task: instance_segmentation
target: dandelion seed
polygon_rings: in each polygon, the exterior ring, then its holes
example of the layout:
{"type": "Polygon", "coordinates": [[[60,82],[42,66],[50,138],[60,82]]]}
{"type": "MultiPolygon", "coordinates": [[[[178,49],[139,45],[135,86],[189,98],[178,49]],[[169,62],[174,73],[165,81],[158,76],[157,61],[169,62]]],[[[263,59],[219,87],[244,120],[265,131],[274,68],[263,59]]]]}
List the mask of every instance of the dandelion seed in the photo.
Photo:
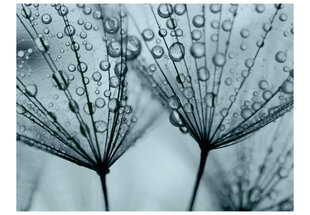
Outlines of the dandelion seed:
{"type": "Polygon", "coordinates": [[[225,155],[225,160],[218,159],[222,157],[220,153],[214,160],[216,168],[207,172],[206,182],[211,189],[222,210],[237,211],[268,211],[273,210],[282,211],[293,210],[293,192],[292,188],[293,162],[293,148],[292,121],[289,113],[277,123],[277,127],[273,133],[266,129],[260,133],[246,140],[253,143],[240,146],[231,151],[232,155],[225,155]],[[271,135],[270,141],[262,142],[260,134],[263,135],[265,140],[271,135]],[[233,159],[228,163],[226,156],[235,157],[235,163],[233,159]]]}
{"type": "Polygon", "coordinates": [[[208,153],[212,150],[230,146],[242,141],[258,130],[282,116],[293,108],[293,75],[283,73],[284,66],[288,66],[289,70],[293,70],[293,35],[282,36],[293,24],[292,15],[292,5],[279,4],[275,5],[230,5],[222,4],[200,5],[181,5],[161,4],[157,5],[142,6],[141,11],[145,11],[143,21],[135,11],[137,6],[127,6],[136,28],[140,36],[146,30],[159,33],[149,39],[141,38],[143,48],[142,53],[135,62],[135,67],[140,73],[141,78],[148,84],[155,96],[171,110],[169,119],[172,125],[178,127],[184,133],[189,133],[198,144],[201,150],[201,160],[196,182],[189,209],[192,210],[208,153]],[[146,68],[151,65],[156,65],[157,70],[152,72],[151,76],[146,68]],[[178,99],[180,105],[171,107],[171,97],[178,99]],[[283,23],[279,18],[280,14],[286,14],[287,20],[283,23]],[[182,36],[178,36],[175,27],[183,31],[182,36]],[[171,53],[172,46],[176,53],[171,53]],[[279,96],[284,97],[280,102],[279,96]],[[159,38],[162,42],[158,44],[159,38]]]}
{"type": "MultiPolygon", "coordinates": [[[[67,5],[57,4],[47,5],[41,4],[36,6],[22,4],[17,6],[17,39],[28,38],[30,48],[34,50],[27,62],[21,63],[16,76],[17,82],[17,126],[24,129],[17,129],[17,141],[45,151],[69,161],[97,172],[101,179],[106,209],[109,210],[106,182],[106,175],[113,164],[144,134],[145,130],[151,126],[156,116],[154,109],[140,109],[147,96],[134,96],[141,87],[139,83],[128,67],[129,61],[135,59],[141,52],[140,42],[137,38],[128,34],[127,16],[122,5],[67,5]],[[47,23],[50,27],[50,36],[41,36],[47,23]],[[26,76],[21,74],[26,73],[25,69],[26,65],[34,72],[26,76]],[[112,12],[115,16],[108,16],[106,11],[112,12]],[[35,11],[42,15],[34,16],[35,11]],[[130,86],[131,81],[136,84],[130,86]],[[49,105],[54,98],[53,105],[49,105]],[[130,104],[136,105],[134,109],[130,104]]],[[[19,52],[24,51],[23,46],[18,45],[17,60],[26,55],[19,52]]]]}

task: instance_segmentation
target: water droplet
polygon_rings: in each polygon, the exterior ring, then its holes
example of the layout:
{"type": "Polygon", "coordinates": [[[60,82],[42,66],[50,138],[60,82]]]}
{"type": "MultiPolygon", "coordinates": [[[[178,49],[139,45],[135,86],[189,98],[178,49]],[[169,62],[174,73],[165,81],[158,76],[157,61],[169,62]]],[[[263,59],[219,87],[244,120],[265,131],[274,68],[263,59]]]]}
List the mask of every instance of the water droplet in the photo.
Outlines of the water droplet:
{"type": "Polygon", "coordinates": [[[167,18],[173,14],[173,8],[171,4],[160,4],[158,7],[157,11],[159,16],[163,18],[167,18]]]}
{"type": "Polygon", "coordinates": [[[167,33],[167,30],[164,28],[160,28],[159,32],[158,33],[160,37],[166,37],[167,33]]]}
{"type": "Polygon", "coordinates": [[[242,109],[240,114],[243,119],[246,119],[251,116],[252,112],[253,111],[249,108],[245,108],[243,109],[242,109]]]}
{"type": "Polygon", "coordinates": [[[172,44],[169,49],[169,56],[171,60],[177,62],[181,61],[184,57],[185,53],[185,49],[183,44],[179,42],[176,42],[172,44]]]}
{"type": "Polygon", "coordinates": [[[288,80],[286,80],[282,85],[281,87],[281,91],[286,94],[292,94],[294,89],[294,85],[292,81],[288,80]]]}
{"type": "Polygon", "coordinates": [[[50,45],[49,44],[48,40],[43,37],[43,35],[39,35],[35,40],[35,44],[38,49],[40,52],[44,52],[48,51],[50,45]]]}
{"type": "Polygon", "coordinates": [[[103,98],[100,97],[95,100],[95,104],[97,108],[103,108],[104,107],[106,102],[105,101],[103,98]]]}
{"type": "Polygon", "coordinates": [[[107,123],[101,120],[95,122],[95,126],[96,132],[100,133],[104,133],[107,129],[107,123]]]}
{"type": "Polygon", "coordinates": [[[100,81],[102,77],[101,73],[97,71],[98,72],[94,72],[92,75],[92,79],[96,82],[99,82],[100,81]]]}
{"type": "Polygon", "coordinates": [[[263,13],[265,10],[265,5],[261,4],[257,4],[255,7],[256,12],[259,13],[263,13]]]}
{"type": "Polygon", "coordinates": [[[169,108],[173,109],[171,110],[175,110],[179,109],[180,105],[181,105],[178,97],[174,96],[170,96],[172,97],[169,97],[167,101],[169,108]]]}
{"type": "Polygon", "coordinates": [[[96,109],[95,105],[94,104],[90,102],[91,103],[86,103],[83,108],[84,112],[89,115],[93,115],[95,113],[96,109]]]}
{"type": "Polygon", "coordinates": [[[228,77],[228,78],[225,79],[225,83],[228,87],[229,86],[232,84],[232,79],[228,77]]]}
{"type": "Polygon", "coordinates": [[[119,77],[122,76],[126,75],[127,71],[128,71],[127,64],[123,62],[120,62],[116,64],[114,68],[115,75],[119,77]]]}
{"type": "Polygon", "coordinates": [[[146,29],[142,32],[142,36],[145,41],[149,41],[153,39],[154,37],[154,32],[150,29],[146,29]]]}
{"type": "Polygon", "coordinates": [[[282,63],[286,61],[287,57],[286,53],[282,51],[278,51],[275,56],[275,58],[278,63],[282,63]]]}
{"type": "Polygon", "coordinates": [[[82,62],[80,62],[80,63],[77,67],[78,71],[84,73],[88,70],[88,65],[86,63],[82,62]]]}
{"type": "Polygon", "coordinates": [[[41,19],[42,23],[46,24],[50,24],[52,22],[52,18],[50,14],[45,13],[45,14],[42,15],[41,19]]]}
{"type": "Polygon", "coordinates": [[[113,41],[109,43],[107,53],[108,51],[108,55],[115,58],[115,57],[119,57],[121,54],[121,44],[117,41],[113,41]]]}
{"type": "Polygon", "coordinates": [[[105,19],[104,24],[104,29],[107,33],[114,34],[118,31],[120,26],[119,27],[119,23],[118,19],[117,19],[113,17],[109,17],[105,19]]]}
{"type": "Polygon", "coordinates": [[[250,68],[254,66],[254,60],[252,58],[248,58],[245,62],[245,66],[248,68],[250,68]]]}
{"type": "Polygon", "coordinates": [[[60,70],[58,72],[54,73],[52,77],[55,83],[59,90],[66,90],[68,88],[69,84],[69,79],[68,75],[64,72],[60,70]]]}
{"type": "Polygon", "coordinates": [[[272,96],[272,92],[268,90],[267,90],[263,92],[263,96],[262,94],[264,100],[267,100],[271,98],[272,96]]]}
{"type": "Polygon", "coordinates": [[[172,30],[176,28],[177,26],[177,20],[173,18],[169,18],[169,20],[168,18],[166,24],[167,28],[172,30]]]}
{"type": "Polygon", "coordinates": [[[178,75],[177,74],[176,79],[177,83],[181,83],[180,84],[185,82],[185,76],[182,74],[178,75]]]}
{"type": "Polygon", "coordinates": [[[195,31],[192,31],[191,35],[194,41],[195,40],[200,40],[202,36],[202,35],[201,31],[197,30],[193,30],[195,31]]]}
{"type": "Polygon", "coordinates": [[[16,111],[18,114],[22,114],[26,113],[26,109],[24,108],[25,107],[19,104],[17,104],[16,107],[16,111]]]}
{"type": "Polygon", "coordinates": [[[242,29],[240,33],[241,37],[246,38],[248,38],[250,33],[248,29],[244,28],[245,29],[242,29]]]}
{"type": "Polygon", "coordinates": [[[266,90],[268,87],[268,82],[265,80],[261,80],[259,83],[259,88],[262,90],[266,90]]]}
{"type": "Polygon", "coordinates": [[[179,15],[179,16],[184,14],[186,10],[186,8],[185,4],[175,4],[174,6],[174,10],[175,14],[179,15]]]}
{"type": "Polygon", "coordinates": [[[127,48],[126,49],[126,53],[125,53],[127,61],[128,60],[133,60],[138,57],[141,52],[141,44],[139,40],[134,36],[128,36],[127,38],[126,36],[125,43],[127,48]]]}
{"type": "Polygon", "coordinates": [[[78,87],[76,90],[76,94],[80,96],[84,95],[85,91],[83,87],[78,87]]]}
{"type": "Polygon", "coordinates": [[[287,20],[287,15],[285,13],[281,13],[279,17],[280,21],[284,21],[283,22],[287,20]]]}
{"type": "Polygon", "coordinates": [[[113,98],[109,100],[108,105],[109,111],[114,113],[118,111],[119,107],[119,101],[117,99],[113,98]]]}
{"type": "Polygon", "coordinates": [[[200,28],[204,26],[205,22],[204,17],[201,15],[197,15],[193,18],[192,22],[195,27],[200,28]]]}
{"type": "Polygon", "coordinates": [[[27,85],[26,88],[26,94],[31,97],[35,97],[37,95],[38,89],[37,91],[37,86],[34,84],[29,84],[31,85],[27,85]]]}
{"type": "Polygon", "coordinates": [[[225,31],[230,31],[232,27],[232,22],[229,20],[224,20],[222,24],[222,29],[225,31]]]}
{"type": "Polygon", "coordinates": [[[71,25],[69,25],[64,28],[64,32],[66,36],[70,37],[74,36],[76,31],[74,27],[71,25]]]}
{"type": "Polygon", "coordinates": [[[109,70],[111,65],[109,61],[105,60],[104,60],[100,62],[99,67],[102,71],[106,71],[109,70]]]}
{"type": "Polygon", "coordinates": [[[110,85],[110,87],[115,88],[119,86],[120,82],[118,77],[114,76],[112,76],[109,81],[110,85]]]}
{"type": "Polygon", "coordinates": [[[201,81],[206,81],[208,80],[210,75],[209,72],[206,67],[200,67],[198,70],[198,79],[201,81]]]}
{"type": "Polygon", "coordinates": [[[79,112],[79,107],[76,101],[72,99],[70,99],[69,102],[69,108],[72,112],[77,113],[79,112]]]}
{"type": "Polygon", "coordinates": [[[210,11],[213,13],[219,13],[217,12],[221,11],[221,5],[219,4],[211,4],[210,7],[210,11]]]}
{"type": "Polygon", "coordinates": [[[157,45],[153,47],[151,51],[152,54],[155,59],[158,59],[162,57],[164,53],[164,50],[161,46],[157,45]]]}
{"type": "Polygon", "coordinates": [[[215,66],[219,66],[219,67],[223,66],[226,62],[226,58],[224,54],[222,53],[216,53],[213,58],[213,62],[215,66]]]}
{"type": "Polygon", "coordinates": [[[200,42],[197,42],[193,43],[190,49],[190,51],[191,55],[195,58],[199,58],[204,56],[205,54],[205,50],[204,43],[200,42]]]}
{"type": "Polygon", "coordinates": [[[173,126],[178,127],[182,127],[183,125],[183,123],[178,112],[175,110],[174,110],[170,113],[169,118],[170,122],[173,126]]]}
{"type": "Polygon", "coordinates": [[[184,98],[190,99],[194,97],[194,91],[192,87],[185,87],[183,93],[183,95],[186,97],[184,98]]]}

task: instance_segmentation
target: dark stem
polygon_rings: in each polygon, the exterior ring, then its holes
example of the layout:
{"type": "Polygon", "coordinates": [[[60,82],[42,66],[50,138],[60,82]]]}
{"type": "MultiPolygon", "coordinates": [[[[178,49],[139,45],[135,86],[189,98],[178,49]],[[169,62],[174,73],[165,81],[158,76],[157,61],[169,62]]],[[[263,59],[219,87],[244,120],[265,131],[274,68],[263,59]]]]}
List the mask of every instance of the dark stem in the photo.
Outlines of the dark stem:
{"type": "Polygon", "coordinates": [[[189,208],[188,210],[191,211],[193,210],[193,208],[197,193],[200,181],[203,174],[204,169],[206,162],[207,156],[209,152],[209,150],[202,149],[201,154],[199,168],[196,179],[195,185],[192,196],[189,208]]]}
{"type": "Polygon", "coordinates": [[[109,211],[108,195],[107,193],[106,182],[106,174],[105,172],[101,172],[99,173],[102,186],[102,189],[104,197],[106,211],[109,211]]]}

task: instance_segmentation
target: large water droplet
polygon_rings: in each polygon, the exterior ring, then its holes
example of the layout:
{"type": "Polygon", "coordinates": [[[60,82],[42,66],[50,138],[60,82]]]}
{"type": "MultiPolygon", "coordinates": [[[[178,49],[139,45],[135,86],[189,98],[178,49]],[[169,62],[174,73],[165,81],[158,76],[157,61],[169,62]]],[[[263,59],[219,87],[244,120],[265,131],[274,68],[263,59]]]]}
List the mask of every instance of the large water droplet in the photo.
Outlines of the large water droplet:
{"type": "Polygon", "coordinates": [[[95,122],[95,126],[96,132],[100,133],[104,133],[107,129],[107,123],[101,120],[95,122]]]}
{"type": "Polygon", "coordinates": [[[172,97],[168,98],[167,102],[170,109],[171,108],[173,110],[177,110],[180,106],[180,102],[178,97],[174,96],[170,96],[172,97]]]}
{"type": "Polygon", "coordinates": [[[183,125],[183,123],[180,117],[178,112],[175,110],[174,110],[170,113],[169,118],[170,122],[173,126],[178,127],[182,127],[183,125]]]}
{"type": "Polygon", "coordinates": [[[204,26],[205,22],[204,17],[201,15],[197,15],[193,18],[192,22],[195,27],[200,28],[204,26]]]}
{"type": "Polygon", "coordinates": [[[196,42],[192,44],[190,51],[191,55],[195,58],[199,58],[204,56],[205,54],[205,50],[204,43],[200,42],[196,42]]]}
{"type": "Polygon", "coordinates": [[[185,53],[185,49],[183,44],[179,42],[176,42],[172,44],[169,49],[169,56],[171,60],[177,62],[181,61],[184,57],[185,53]]]}
{"type": "Polygon", "coordinates": [[[173,8],[171,4],[160,4],[158,7],[157,11],[159,16],[163,18],[167,18],[173,14],[173,8]]]}
{"type": "Polygon", "coordinates": [[[292,81],[288,80],[286,80],[282,85],[281,87],[281,91],[286,94],[292,94],[294,89],[294,85],[292,81]]]}
{"type": "Polygon", "coordinates": [[[118,19],[113,17],[108,17],[110,18],[106,18],[104,22],[104,29],[107,33],[114,34],[118,31],[120,26],[119,23],[118,19]]]}
{"type": "Polygon", "coordinates": [[[200,67],[198,70],[198,79],[201,81],[206,81],[208,80],[210,75],[209,72],[206,67],[200,67]]]}
{"type": "Polygon", "coordinates": [[[26,86],[26,94],[31,97],[35,97],[36,96],[38,91],[37,89],[37,85],[33,84],[30,84],[26,86]]]}
{"type": "Polygon", "coordinates": [[[152,54],[155,59],[158,59],[162,57],[164,53],[164,50],[161,46],[157,45],[153,47],[151,51],[152,54]]]}
{"type": "Polygon", "coordinates": [[[213,62],[215,66],[219,66],[219,67],[223,66],[226,62],[226,58],[224,54],[222,53],[216,53],[213,58],[213,62]]]}
{"type": "Polygon", "coordinates": [[[121,54],[121,44],[117,41],[113,41],[109,43],[107,53],[108,51],[108,55],[112,57],[119,57],[121,54]]]}

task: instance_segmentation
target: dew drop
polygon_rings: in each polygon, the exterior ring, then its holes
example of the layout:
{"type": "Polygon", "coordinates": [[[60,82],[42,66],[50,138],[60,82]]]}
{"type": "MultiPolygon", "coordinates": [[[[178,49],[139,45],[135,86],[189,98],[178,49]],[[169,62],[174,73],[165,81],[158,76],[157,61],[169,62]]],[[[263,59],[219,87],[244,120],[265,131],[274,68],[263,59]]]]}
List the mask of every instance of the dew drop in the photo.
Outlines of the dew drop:
{"type": "Polygon", "coordinates": [[[226,58],[224,54],[222,53],[216,53],[213,58],[213,62],[215,66],[219,66],[219,67],[223,66],[226,62],[226,58]]]}
{"type": "Polygon", "coordinates": [[[26,86],[26,94],[31,97],[35,97],[36,96],[38,91],[37,89],[37,85],[33,84],[30,84],[26,86]]]}
{"type": "Polygon", "coordinates": [[[145,41],[149,41],[153,39],[154,37],[154,32],[150,29],[146,29],[142,32],[142,36],[145,41]]]}
{"type": "Polygon", "coordinates": [[[191,35],[194,41],[195,40],[200,40],[202,36],[202,35],[201,31],[197,30],[193,30],[195,31],[192,31],[191,35]]]}
{"type": "Polygon", "coordinates": [[[108,107],[109,111],[114,113],[118,111],[119,107],[119,101],[115,98],[111,98],[113,99],[110,99],[108,103],[108,107]]]}
{"type": "Polygon", "coordinates": [[[183,44],[179,42],[176,42],[172,44],[169,49],[169,56],[172,61],[177,62],[181,61],[184,57],[185,53],[185,49],[183,44]]]}
{"type": "Polygon", "coordinates": [[[193,43],[190,49],[190,51],[191,55],[195,58],[199,58],[204,56],[205,54],[205,50],[204,43],[200,42],[197,42],[193,43]]]}
{"type": "Polygon", "coordinates": [[[198,79],[201,81],[206,81],[208,80],[210,75],[209,72],[206,67],[200,67],[198,70],[198,79]]]}
{"type": "Polygon", "coordinates": [[[294,89],[294,85],[292,81],[288,80],[286,80],[281,86],[281,91],[286,94],[292,94],[294,89]]]}
{"type": "Polygon", "coordinates": [[[101,120],[95,122],[95,126],[96,132],[100,133],[104,133],[107,129],[107,123],[101,120]]]}
{"type": "Polygon", "coordinates": [[[282,51],[278,51],[275,56],[276,61],[279,63],[284,63],[286,61],[287,57],[286,53],[282,51]]]}
{"type": "Polygon", "coordinates": [[[171,4],[160,4],[158,7],[157,11],[159,16],[163,18],[167,18],[173,14],[173,8],[171,4]]]}
{"type": "Polygon", "coordinates": [[[70,99],[69,102],[69,108],[72,112],[77,113],[79,112],[79,107],[76,101],[72,99],[70,99]]]}
{"type": "Polygon", "coordinates": [[[50,24],[52,22],[52,18],[50,14],[45,13],[45,14],[42,15],[41,19],[42,23],[46,24],[50,24]]]}
{"type": "Polygon", "coordinates": [[[186,10],[186,8],[185,4],[175,4],[174,6],[174,10],[175,14],[179,15],[180,16],[184,14],[186,10]]]}
{"type": "Polygon", "coordinates": [[[113,57],[115,58],[120,56],[121,54],[121,44],[117,41],[113,41],[109,43],[107,52],[109,56],[113,57]]]}
{"type": "Polygon", "coordinates": [[[197,15],[193,18],[192,22],[193,24],[196,28],[200,28],[204,26],[205,22],[204,17],[201,15],[197,15]]]}
{"type": "Polygon", "coordinates": [[[175,110],[174,110],[170,113],[169,118],[170,122],[173,126],[178,127],[182,127],[183,125],[183,123],[178,112],[175,110]]]}
{"type": "Polygon", "coordinates": [[[151,51],[152,54],[155,59],[157,59],[161,58],[164,54],[164,49],[159,45],[157,45],[153,47],[151,51]]]}
{"type": "Polygon", "coordinates": [[[118,31],[120,26],[119,23],[118,19],[117,19],[113,17],[109,17],[105,19],[104,24],[104,29],[107,33],[114,34],[118,31]]]}
{"type": "Polygon", "coordinates": [[[93,115],[95,113],[96,109],[95,105],[94,104],[90,102],[91,103],[86,103],[83,108],[84,112],[89,115],[93,115]]]}
{"type": "Polygon", "coordinates": [[[104,60],[100,62],[99,67],[102,71],[105,71],[109,70],[111,65],[109,61],[108,60],[104,60]]]}
{"type": "Polygon", "coordinates": [[[128,71],[127,64],[123,62],[120,62],[116,64],[114,68],[115,75],[119,77],[122,76],[126,75],[127,71],[128,71]]]}
{"type": "Polygon", "coordinates": [[[92,75],[92,79],[96,82],[99,82],[102,78],[102,77],[101,73],[97,71],[98,72],[94,72],[92,75]]]}
{"type": "Polygon", "coordinates": [[[192,87],[185,87],[183,93],[183,95],[186,97],[184,98],[190,99],[194,97],[194,91],[192,87]]]}
{"type": "Polygon", "coordinates": [[[110,87],[115,88],[119,86],[120,82],[118,77],[114,76],[112,76],[109,81],[110,85],[110,87]]]}
{"type": "Polygon", "coordinates": [[[261,80],[259,83],[259,88],[262,90],[266,90],[268,87],[268,82],[265,80],[261,80]]]}
{"type": "Polygon", "coordinates": [[[265,10],[265,5],[261,4],[257,4],[255,7],[256,12],[259,13],[263,13],[265,10]]]}
{"type": "Polygon", "coordinates": [[[95,100],[95,104],[97,108],[103,108],[104,107],[106,102],[105,101],[103,98],[100,97],[95,100]]]}
{"type": "Polygon", "coordinates": [[[240,114],[243,119],[246,119],[251,116],[252,112],[253,111],[249,108],[245,108],[243,109],[242,109],[240,114]]]}
{"type": "Polygon", "coordinates": [[[174,96],[170,96],[172,97],[169,97],[167,101],[168,105],[169,108],[173,110],[175,110],[179,109],[180,105],[180,101],[179,101],[178,97],[174,96]]]}

